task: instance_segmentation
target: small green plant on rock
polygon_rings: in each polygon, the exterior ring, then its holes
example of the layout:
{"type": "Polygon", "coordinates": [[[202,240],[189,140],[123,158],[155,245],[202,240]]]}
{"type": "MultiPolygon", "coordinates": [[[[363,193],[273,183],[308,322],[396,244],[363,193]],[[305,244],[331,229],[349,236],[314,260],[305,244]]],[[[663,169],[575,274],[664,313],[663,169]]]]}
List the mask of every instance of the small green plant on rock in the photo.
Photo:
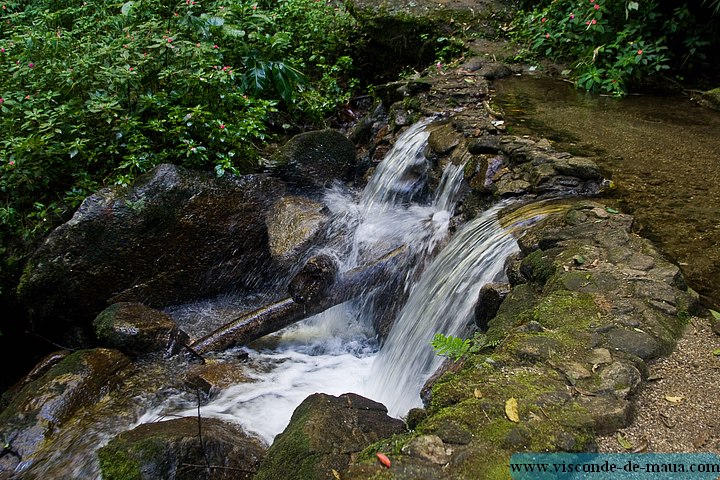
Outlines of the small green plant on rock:
{"type": "Polygon", "coordinates": [[[483,334],[477,334],[472,338],[464,339],[450,335],[445,335],[441,333],[436,333],[431,341],[431,345],[437,354],[443,356],[447,356],[455,362],[468,354],[480,352],[484,348],[489,346],[486,341],[486,336],[483,334]]]}

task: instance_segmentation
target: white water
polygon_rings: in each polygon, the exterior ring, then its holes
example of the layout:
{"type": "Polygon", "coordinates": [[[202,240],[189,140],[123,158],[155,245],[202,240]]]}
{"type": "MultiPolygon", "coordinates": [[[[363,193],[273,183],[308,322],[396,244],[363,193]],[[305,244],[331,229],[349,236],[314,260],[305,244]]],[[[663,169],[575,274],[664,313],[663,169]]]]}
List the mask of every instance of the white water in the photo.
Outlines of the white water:
{"type": "MultiPolygon", "coordinates": [[[[418,202],[427,166],[424,154],[429,134],[426,121],[415,125],[398,138],[395,146],[380,165],[359,198],[339,186],[328,192],[325,202],[332,213],[334,238],[323,251],[337,257],[345,270],[373,260],[403,244],[409,251],[410,264],[404,266],[408,299],[380,353],[372,324],[374,313],[371,302],[348,302],[290,327],[244,350],[250,354],[247,374],[253,381],[229,387],[201,408],[201,415],[238,422],[270,443],[287,425],[294,410],[308,395],[319,392],[335,395],[352,392],[383,402],[393,416],[402,417],[411,407],[420,405],[419,388],[443,359],[434,354],[429,343],[435,333],[458,334],[469,321],[478,292],[483,283],[501,277],[504,258],[516,248],[515,240],[496,223],[497,207],[461,229],[430,265],[414,287],[414,281],[436,251],[448,241],[449,224],[463,177],[463,165],[447,165],[434,199],[424,204],[418,202]]],[[[152,421],[167,415],[193,416],[197,414],[195,401],[176,402],[171,409],[165,407],[145,415],[140,423],[152,421]]]]}
{"type": "Polygon", "coordinates": [[[513,236],[501,228],[496,218],[500,205],[486,211],[483,215],[464,226],[434,260],[414,286],[383,347],[374,360],[366,390],[367,395],[385,404],[392,416],[402,416],[412,408],[421,406],[419,392],[426,381],[441,365],[443,358],[435,354],[430,343],[436,333],[457,336],[463,334],[471,322],[480,289],[484,284],[504,279],[504,260],[518,248],[513,236]]]}

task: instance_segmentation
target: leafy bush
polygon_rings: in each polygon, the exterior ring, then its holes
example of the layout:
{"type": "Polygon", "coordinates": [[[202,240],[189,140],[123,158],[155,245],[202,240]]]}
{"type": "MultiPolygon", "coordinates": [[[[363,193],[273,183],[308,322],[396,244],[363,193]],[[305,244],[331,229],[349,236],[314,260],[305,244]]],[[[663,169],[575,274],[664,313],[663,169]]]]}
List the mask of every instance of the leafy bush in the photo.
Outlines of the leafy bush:
{"type": "Polygon", "coordinates": [[[668,10],[655,1],[613,0],[552,0],[535,6],[531,11],[519,14],[514,25],[514,36],[526,47],[525,56],[530,57],[544,56],[552,59],[571,62],[572,74],[578,86],[587,90],[619,96],[626,94],[633,83],[651,78],[669,69],[672,65],[677,68],[706,60],[703,52],[711,45],[702,35],[703,29],[686,3],[668,10]],[[681,36],[682,44],[676,45],[681,36]]]}
{"type": "Polygon", "coordinates": [[[357,37],[355,22],[335,0],[133,0],[129,1],[9,0],[0,8],[0,253],[0,302],[7,314],[14,304],[14,288],[31,243],[69,216],[85,197],[105,185],[128,185],[138,175],[165,161],[221,174],[254,172],[261,167],[260,147],[278,133],[288,133],[292,125],[323,127],[327,115],[350,98],[355,70],[350,55],[357,37]]]}
{"type": "Polygon", "coordinates": [[[286,121],[320,124],[329,111],[349,98],[353,62],[348,55],[355,23],[335,2],[308,0],[282,0],[262,3],[245,0],[151,0],[79,2],[64,0],[7,1],[0,12],[0,128],[0,240],[12,235],[30,237],[45,230],[56,218],[75,208],[83,198],[104,184],[126,185],[141,173],[164,161],[214,171],[218,174],[252,172],[259,167],[258,146],[277,130],[281,111],[286,121]]]}

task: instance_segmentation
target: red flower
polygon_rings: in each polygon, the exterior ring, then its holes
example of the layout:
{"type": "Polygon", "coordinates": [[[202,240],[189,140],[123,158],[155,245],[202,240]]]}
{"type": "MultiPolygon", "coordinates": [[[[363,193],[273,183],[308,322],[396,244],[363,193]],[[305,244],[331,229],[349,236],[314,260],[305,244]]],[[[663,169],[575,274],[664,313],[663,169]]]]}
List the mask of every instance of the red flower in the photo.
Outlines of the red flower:
{"type": "Polygon", "coordinates": [[[541,23],[545,23],[547,19],[544,17],[542,18],[541,19],[541,23]]]}
{"type": "Polygon", "coordinates": [[[548,39],[550,38],[550,34],[548,33],[546,33],[545,38],[548,39]]]}
{"type": "Polygon", "coordinates": [[[640,49],[637,51],[637,55],[642,55],[643,51],[644,50],[640,49]]]}
{"type": "Polygon", "coordinates": [[[591,24],[595,25],[597,22],[597,20],[596,19],[592,19],[591,24]]]}
{"type": "Polygon", "coordinates": [[[600,9],[600,5],[599,4],[595,4],[594,8],[596,9],[594,10],[598,10],[600,9]]]}
{"type": "Polygon", "coordinates": [[[226,128],[225,124],[220,124],[219,128],[221,129],[225,129],[226,128]]]}

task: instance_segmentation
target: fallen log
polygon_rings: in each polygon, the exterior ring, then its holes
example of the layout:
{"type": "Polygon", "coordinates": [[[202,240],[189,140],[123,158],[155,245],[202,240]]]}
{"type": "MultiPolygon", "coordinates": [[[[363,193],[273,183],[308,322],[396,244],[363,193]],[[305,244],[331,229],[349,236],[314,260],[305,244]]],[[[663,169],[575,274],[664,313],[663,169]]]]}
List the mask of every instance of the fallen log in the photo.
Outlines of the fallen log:
{"type": "Polygon", "coordinates": [[[348,271],[336,279],[336,266],[330,265],[327,257],[314,257],[308,261],[301,271],[290,283],[292,296],[242,315],[189,345],[190,349],[200,355],[213,351],[219,351],[235,346],[244,345],[264,336],[282,329],[294,323],[320,313],[334,306],[354,298],[387,282],[395,274],[401,273],[404,269],[399,267],[408,256],[406,246],[401,246],[372,263],[348,271]]]}

